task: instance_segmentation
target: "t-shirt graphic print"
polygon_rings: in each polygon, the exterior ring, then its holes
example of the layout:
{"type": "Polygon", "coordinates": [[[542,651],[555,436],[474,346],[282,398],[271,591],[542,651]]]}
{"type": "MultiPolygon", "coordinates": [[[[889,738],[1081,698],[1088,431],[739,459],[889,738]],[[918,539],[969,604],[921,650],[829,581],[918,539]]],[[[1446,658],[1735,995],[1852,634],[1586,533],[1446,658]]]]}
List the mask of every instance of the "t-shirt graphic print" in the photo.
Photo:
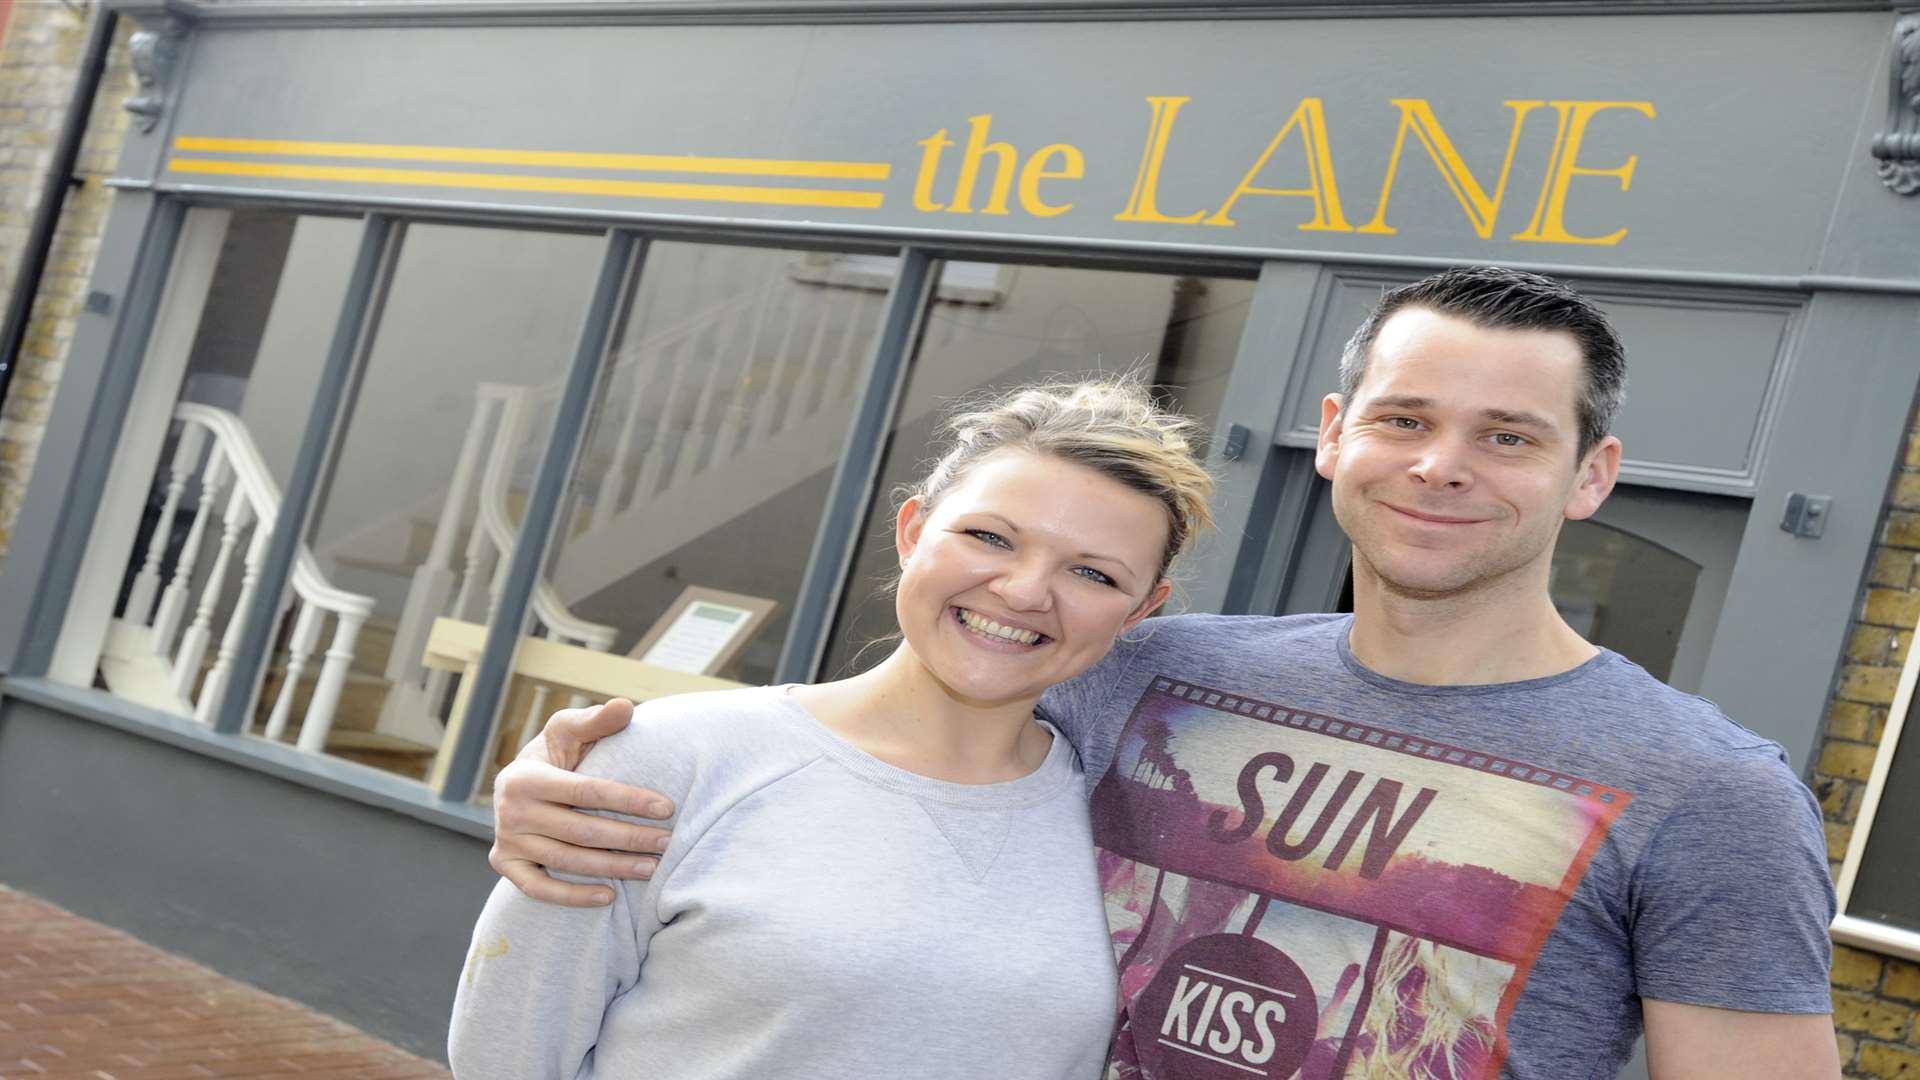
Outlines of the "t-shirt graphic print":
{"type": "Polygon", "coordinates": [[[1354,718],[1327,716],[1162,675],[1150,679],[1091,798],[1094,836],[1121,981],[1123,1012],[1107,1074],[1110,1080],[1307,1079],[1383,1076],[1447,1080],[1498,1076],[1506,1053],[1505,1027],[1537,956],[1611,826],[1633,797],[1625,791],[1502,756],[1496,748],[1437,743],[1354,718]]]}

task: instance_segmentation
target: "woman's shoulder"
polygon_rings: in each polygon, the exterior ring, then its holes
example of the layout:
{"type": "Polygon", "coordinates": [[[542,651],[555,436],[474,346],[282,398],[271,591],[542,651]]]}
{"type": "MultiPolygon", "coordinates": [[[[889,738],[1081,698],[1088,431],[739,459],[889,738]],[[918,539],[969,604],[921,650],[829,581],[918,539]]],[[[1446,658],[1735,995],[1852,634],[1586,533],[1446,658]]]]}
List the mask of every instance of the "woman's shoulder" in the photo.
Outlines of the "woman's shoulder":
{"type": "Polygon", "coordinates": [[[629,727],[596,743],[581,766],[582,773],[645,786],[680,799],[697,784],[706,787],[752,786],[769,776],[791,771],[820,755],[818,744],[797,721],[781,687],[755,687],[674,695],[638,704],[629,727]]]}

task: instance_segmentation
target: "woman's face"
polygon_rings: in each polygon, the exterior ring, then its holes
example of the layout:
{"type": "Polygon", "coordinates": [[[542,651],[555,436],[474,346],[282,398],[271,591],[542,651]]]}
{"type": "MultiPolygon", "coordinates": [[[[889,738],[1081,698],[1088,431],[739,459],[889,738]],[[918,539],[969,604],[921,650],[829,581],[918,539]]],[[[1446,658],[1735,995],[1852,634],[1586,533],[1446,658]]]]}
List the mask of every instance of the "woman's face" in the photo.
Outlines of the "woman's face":
{"type": "Polygon", "coordinates": [[[896,539],[903,569],[895,607],[903,635],[923,665],[955,698],[981,706],[1036,699],[1045,689],[1081,673],[1104,656],[1118,634],[1143,619],[1166,598],[1171,586],[1157,578],[1170,526],[1162,503],[1086,467],[1022,451],[1001,451],[979,461],[928,510],[911,500],[899,513],[896,539]]]}

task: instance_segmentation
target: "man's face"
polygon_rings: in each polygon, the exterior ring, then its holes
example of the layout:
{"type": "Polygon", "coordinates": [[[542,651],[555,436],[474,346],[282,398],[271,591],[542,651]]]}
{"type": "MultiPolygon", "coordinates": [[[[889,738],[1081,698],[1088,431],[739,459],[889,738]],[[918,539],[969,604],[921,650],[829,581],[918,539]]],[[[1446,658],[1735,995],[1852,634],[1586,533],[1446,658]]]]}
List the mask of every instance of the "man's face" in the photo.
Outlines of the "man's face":
{"type": "Polygon", "coordinates": [[[1349,403],[1331,394],[1324,403],[1316,467],[1331,482],[1336,517],[1354,545],[1355,574],[1373,576],[1388,592],[1425,599],[1462,596],[1509,583],[1544,591],[1552,551],[1562,520],[1590,517],[1611,490],[1618,470],[1619,442],[1610,436],[1579,460],[1576,400],[1583,378],[1582,352],[1570,332],[1491,329],[1425,309],[1409,307],[1384,322],[1373,346],[1366,376],[1349,403]]]}

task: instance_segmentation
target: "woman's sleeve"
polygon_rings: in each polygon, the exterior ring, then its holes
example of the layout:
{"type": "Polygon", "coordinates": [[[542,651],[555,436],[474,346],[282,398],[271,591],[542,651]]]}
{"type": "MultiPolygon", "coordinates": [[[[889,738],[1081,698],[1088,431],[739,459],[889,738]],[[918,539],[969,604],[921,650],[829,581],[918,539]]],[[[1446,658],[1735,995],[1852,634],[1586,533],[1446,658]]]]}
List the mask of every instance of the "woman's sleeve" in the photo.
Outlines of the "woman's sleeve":
{"type": "Polygon", "coordinates": [[[596,1044],[607,1005],[636,984],[644,945],[632,915],[636,882],[618,885],[613,904],[595,908],[570,908],[531,900],[503,879],[497,883],[476,925],[458,988],[449,1035],[449,1061],[458,1080],[573,1080],[596,1044]]]}
{"type": "MultiPolygon", "coordinates": [[[[610,882],[616,898],[608,907],[574,908],[533,901],[505,880],[496,883],[475,928],[458,989],[449,1035],[449,1059],[457,1080],[574,1080],[596,1045],[605,1013],[616,998],[635,989],[652,935],[660,929],[655,899],[678,860],[664,857],[651,880],[610,882]]],[[[680,803],[668,827],[686,825],[695,763],[703,754],[697,717],[674,717],[679,710],[650,705],[637,714],[633,726],[596,744],[578,772],[652,787],[680,803]]],[[[555,874],[564,880],[596,880],[555,874]]]]}

